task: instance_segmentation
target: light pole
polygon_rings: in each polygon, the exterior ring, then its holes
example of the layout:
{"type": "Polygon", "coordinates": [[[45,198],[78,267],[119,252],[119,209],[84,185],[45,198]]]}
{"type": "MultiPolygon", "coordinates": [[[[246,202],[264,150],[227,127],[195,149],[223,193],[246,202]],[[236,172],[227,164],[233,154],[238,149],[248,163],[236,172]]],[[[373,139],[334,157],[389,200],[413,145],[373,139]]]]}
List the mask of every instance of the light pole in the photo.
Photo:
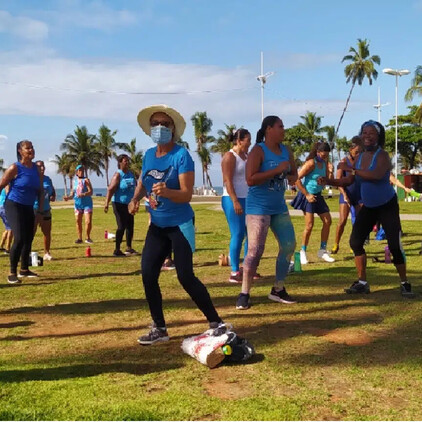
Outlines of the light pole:
{"type": "MultiPolygon", "coordinates": [[[[395,76],[395,133],[395,177],[397,180],[398,172],[398,77],[401,76],[410,74],[410,71],[406,69],[398,70],[396,69],[387,68],[383,69],[383,73],[395,76]]],[[[397,185],[394,186],[397,192],[397,185]]]]}
{"type": "Polygon", "coordinates": [[[372,106],[377,109],[378,113],[378,122],[381,123],[381,108],[390,104],[389,102],[382,104],[381,103],[380,93],[380,89],[378,86],[378,103],[375,105],[372,106]]]}
{"type": "Polygon", "coordinates": [[[258,77],[257,75],[257,80],[261,82],[261,122],[264,118],[264,86],[266,82],[268,77],[274,75],[274,72],[268,72],[264,75],[263,64],[263,52],[261,52],[261,73],[258,77]]]}

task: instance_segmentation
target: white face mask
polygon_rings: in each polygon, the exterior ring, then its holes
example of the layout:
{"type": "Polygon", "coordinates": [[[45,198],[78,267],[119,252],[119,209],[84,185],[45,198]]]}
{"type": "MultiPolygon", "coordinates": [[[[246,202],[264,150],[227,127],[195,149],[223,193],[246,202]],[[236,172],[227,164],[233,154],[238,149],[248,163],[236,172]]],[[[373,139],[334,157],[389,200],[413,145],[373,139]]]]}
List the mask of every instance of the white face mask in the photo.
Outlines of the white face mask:
{"type": "Polygon", "coordinates": [[[161,125],[158,125],[151,128],[151,133],[150,137],[151,137],[153,141],[159,145],[163,145],[168,144],[171,140],[173,135],[171,130],[170,129],[166,127],[161,125]]]}

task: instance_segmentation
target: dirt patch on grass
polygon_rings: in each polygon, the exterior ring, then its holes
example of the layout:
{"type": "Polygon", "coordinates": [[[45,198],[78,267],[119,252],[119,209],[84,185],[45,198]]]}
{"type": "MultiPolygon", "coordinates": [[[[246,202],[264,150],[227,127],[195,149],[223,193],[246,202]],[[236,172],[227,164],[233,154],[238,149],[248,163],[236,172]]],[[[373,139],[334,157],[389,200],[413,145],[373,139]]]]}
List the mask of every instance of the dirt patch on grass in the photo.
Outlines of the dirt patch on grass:
{"type": "Polygon", "coordinates": [[[362,346],[370,344],[373,340],[372,336],[365,331],[361,329],[349,328],[340,328],[328,332],[321,336],[326,340],[335,343],[339,344],[343,344],[351,346],[362,346]]]}
{"type": "Polygon", "coordinates": [[[253,391],[252,387],[248,379],[243,376],[239,377],[239,367],[226,367],[222,366],[211,370],[207,379],[203,382],[203,386],[208,395],[221,399],[232,400],[243,398],[251,396],[253,391]]]}

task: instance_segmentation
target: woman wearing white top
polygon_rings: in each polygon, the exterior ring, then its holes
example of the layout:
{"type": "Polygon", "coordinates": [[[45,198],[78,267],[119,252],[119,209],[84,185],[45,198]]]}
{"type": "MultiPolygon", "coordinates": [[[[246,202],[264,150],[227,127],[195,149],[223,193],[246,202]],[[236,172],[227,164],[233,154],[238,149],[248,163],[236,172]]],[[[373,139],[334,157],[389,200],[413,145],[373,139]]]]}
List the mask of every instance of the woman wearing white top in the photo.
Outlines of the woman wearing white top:
{"type": "MultiPolygon", "coordinates": [[[[242,283],[242,276],[239,265],[239,261],[242,244],[246,234],[245,211],[245,205],[248,188],[245,176],[245,170],[248,150],[251,144],[251,136],[248,130],[241,128],[232,133],[230,141],[233,143],[232,149],[223,156],[222,163],[222,168],[224,188],[222,199],[222,206],[227,220],[231,235],[229,255],[231,266],[230,282],[237,283],[242,283]]],[[[247,239],[245,242],[245,256],[247,251],[247,239]]]]}

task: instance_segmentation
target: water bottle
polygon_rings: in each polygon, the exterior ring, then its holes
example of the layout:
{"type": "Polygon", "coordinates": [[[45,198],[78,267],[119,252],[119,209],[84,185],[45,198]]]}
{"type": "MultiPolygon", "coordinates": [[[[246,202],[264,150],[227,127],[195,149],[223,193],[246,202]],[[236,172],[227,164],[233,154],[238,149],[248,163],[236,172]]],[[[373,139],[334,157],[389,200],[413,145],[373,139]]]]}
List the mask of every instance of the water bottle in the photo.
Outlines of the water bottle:
{"type": "Polygon", "coordinates": [[[108,239],[108,232],[106,229],[104,233],[104,238],[107,239],[108,239]]]}
{"type": "Polygon", "coordinates": [[[86,257],[91,257],[91,248],[89,245],[86,249],[85,254],[86,257]]]}
{"type": "Polygon", "coordinates": [[[385,263],[391,263],[391,254],[388,246],[389,245],[385,246],[385,263]]]}
{"type": "Polygon", "coordinates": [[[294,272],[302,272],[301,265],[300,256],[300,252],[295,252],[294,255],[294,272]]]}

